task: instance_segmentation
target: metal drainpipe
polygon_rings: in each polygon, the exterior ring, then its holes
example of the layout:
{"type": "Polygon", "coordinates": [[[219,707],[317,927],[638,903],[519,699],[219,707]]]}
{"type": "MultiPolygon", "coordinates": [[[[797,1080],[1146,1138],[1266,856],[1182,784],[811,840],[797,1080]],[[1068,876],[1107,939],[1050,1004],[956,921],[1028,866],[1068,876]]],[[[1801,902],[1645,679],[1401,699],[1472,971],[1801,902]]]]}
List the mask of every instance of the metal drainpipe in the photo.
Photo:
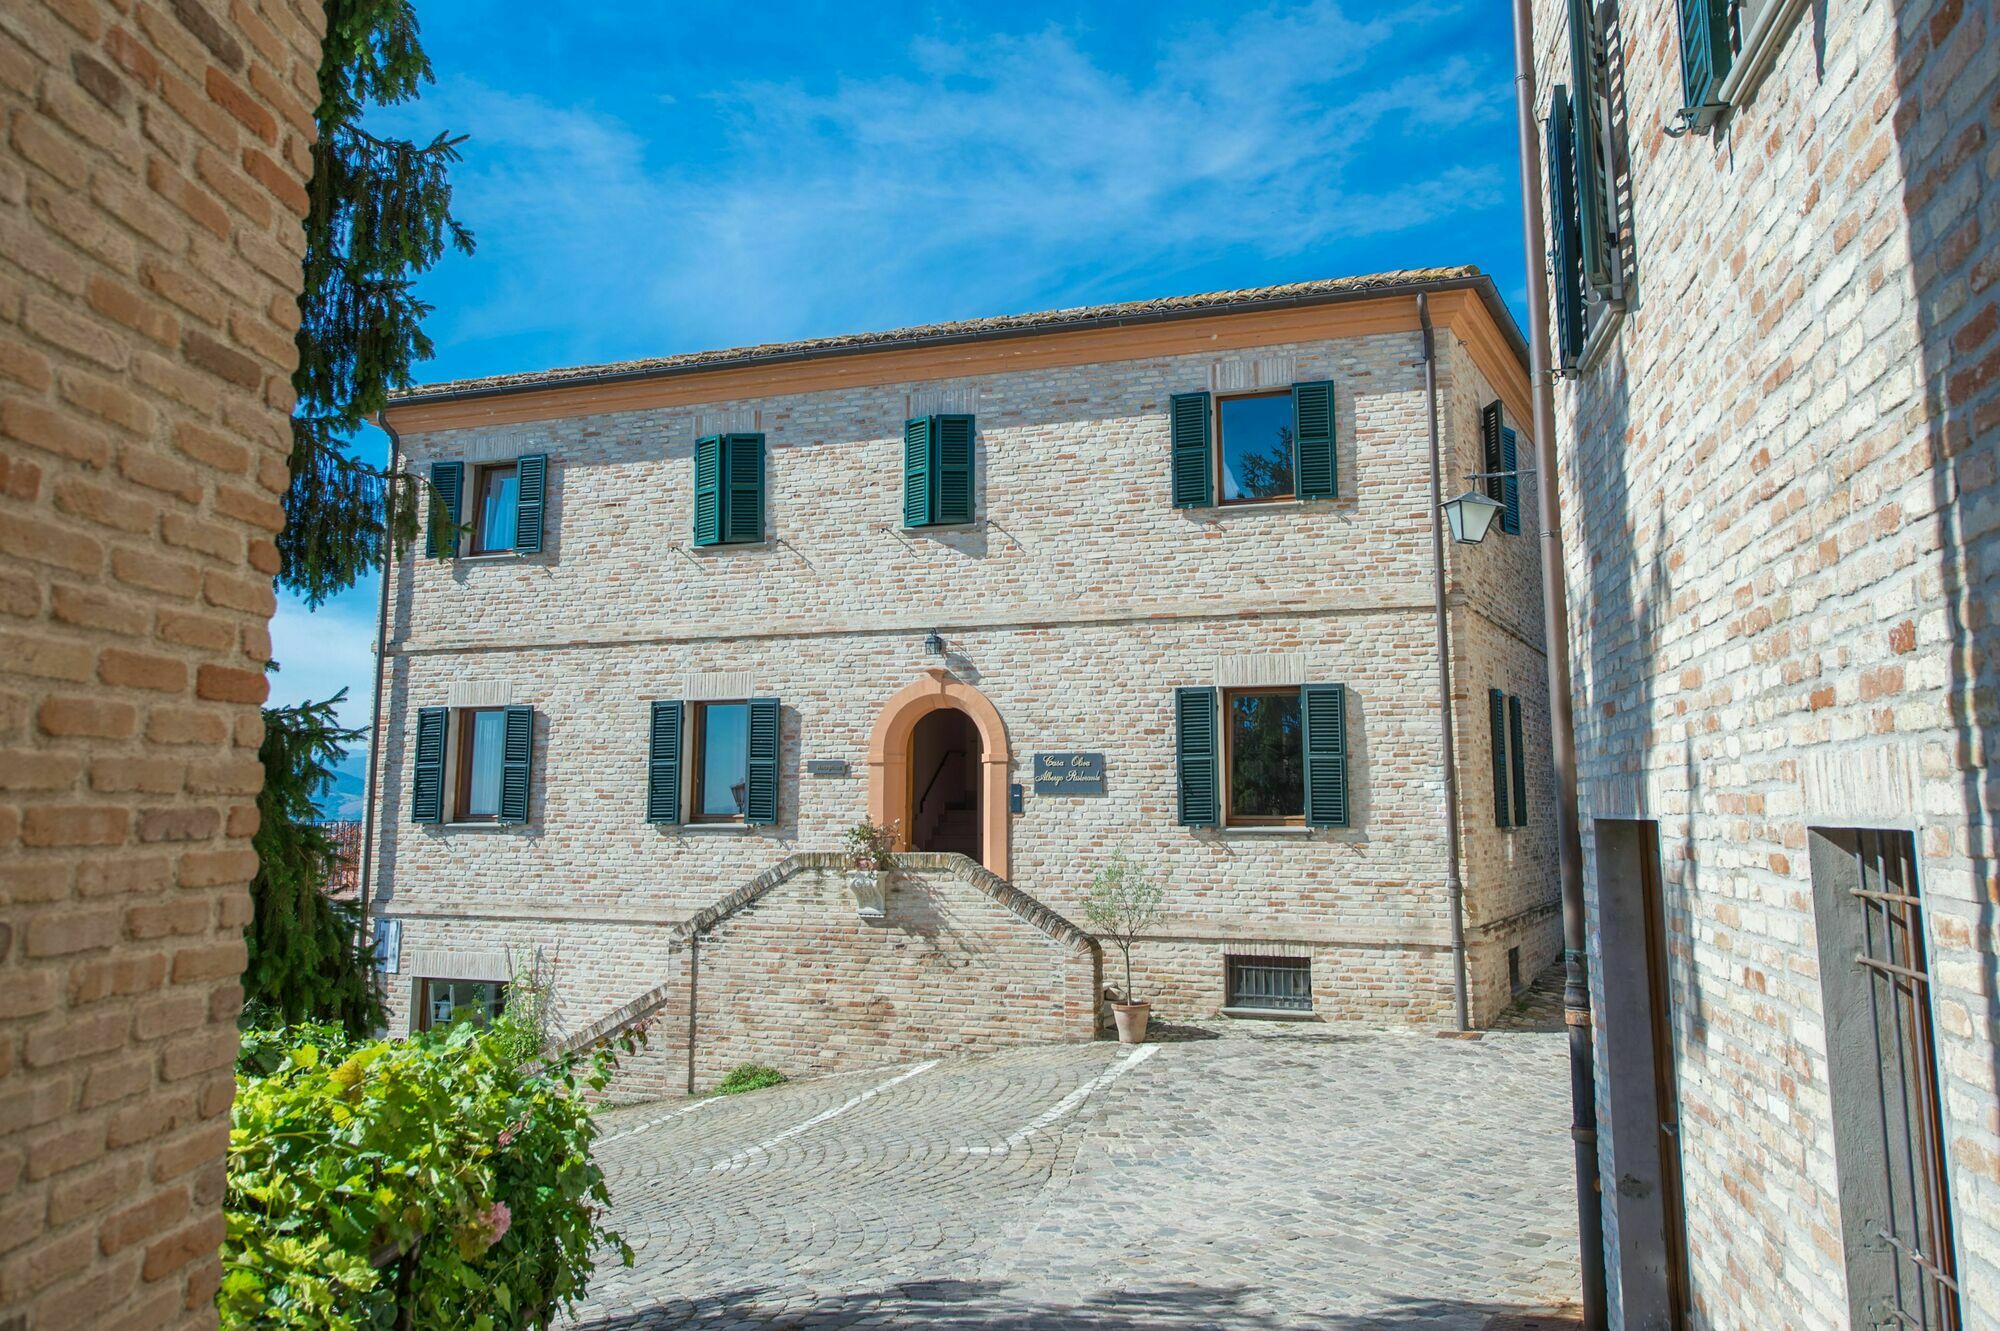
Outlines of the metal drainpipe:
{"type": "MultiPolygon", "coordinates": [[[[394,556],[394,542],[390,533],[385,531],[379,599],[367,778],[365,788],[364,824],[359,882],[360,911],[365,942],[371,893],[374,858],[374,836],[379,789],[380,740],[385,666],[390,574],[394,556]]],[[[391,441],[386,474],[394,476],[399,456],[399,435],[384,421],[378,421],[391,441]]]]}
{"type": "Polygon", "coordinates": [[[1447,896],[1450,921],[1456,1027],[1461,1033],[1469,1029],[1466,958],[1463,911],[1463,887],[1460,870],[1461,840],[1455,746],[1442,505],[1441,458],[1434,332],[1424,291],[1415,297],[1422,333],[1424,378],[1428,409],[1431,529],[1434,583],[1435,631],[1438,670],[1447,847],[1447,896]]]}
{"type": "Polygon", "coordinates": [[[1520,175],[1522,189],[1529,347],[1547,659],[1551,748],[1557,788],[1555,801],[1565,959],[1564,1017],[1568,1037],[1584,1319],[1586,1331],[1604,1331],[1607,1325],[1606,1278],[1596,1126],[1594,1056],[1587,969],[1587,910],[1583,886],[1568,630],[1566,572],[1563,560],[1558,462],[1553,423],[1553,387],[1548,354],[1548,294],[1543,252],[1544,234],[1531,0],[1513,0],[1520,175]]]}

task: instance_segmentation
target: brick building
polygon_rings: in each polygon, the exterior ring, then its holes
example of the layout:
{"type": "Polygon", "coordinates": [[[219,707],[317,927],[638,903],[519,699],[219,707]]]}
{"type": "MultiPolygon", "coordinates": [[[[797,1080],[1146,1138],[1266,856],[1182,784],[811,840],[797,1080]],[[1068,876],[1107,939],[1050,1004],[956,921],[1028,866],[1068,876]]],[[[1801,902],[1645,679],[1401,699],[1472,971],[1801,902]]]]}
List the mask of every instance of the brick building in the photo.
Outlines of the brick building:
{"type": "MultiPolygon", "coordinates": [[[[1453,268],[1036,315],[433,386],[402,395],[384,415],[407,465],[434,481],[463,526],[393,573],[372,912],[398,938],[391,996],[399,1025],[485,1004],[537,948],[558,957],[563,1020],[572,1030],[646,1010],[677,1081],[701,1084],[739,1049],[794,1072],[928,1049],[1092,1032],[1096,948],[1074,928],[1091,875],[1115,849],[1142,861],[1165,886],[1168,916],[1137,948],[1138,983],[1164,1019],[1260,1009],[1307,1017],[1449,1022],[1455,1003],[1432,571],[1428,419],[1418,293],[1436,326],[1436,406],[1450,492],[1511,443],[1528,409],[1522,343],[1486,277],[1453,268]],[[876,913],[826,855],[862,817],[897,826],[908,858],[876,913]]],[[[1450,623],[1471,1016],[1489,1017],[1557,951],[1536,543],[1513,533],[1449,553],[1450,623]]]]}
{"type": "Polygon", "coordinates": [[[0,1328],[213,1326],[226,1143],[260,767],[257,758],[289,434],[290,385],[322,11],[276,0],[182,0],[159,6],[80,0],[12,0],[0,9],[0,565],[0,1328]]]}
{"type": "Polygon", "coordinates": [[[1592,940],[1602,1179],[1613,1326],[1636,1328],[2000,1327],[2000,1111],[1996,1099],[1995,872],[1991,783],[1996,426],[2000,426],[1994,142],[2000,56],[1991,2],[1912,0],[1810,6],[1799,0],[1535,0],[1534,50],[1545,141],[1560,380],[1554,389],[1575,650],[1574,702],[1592,940]]]}

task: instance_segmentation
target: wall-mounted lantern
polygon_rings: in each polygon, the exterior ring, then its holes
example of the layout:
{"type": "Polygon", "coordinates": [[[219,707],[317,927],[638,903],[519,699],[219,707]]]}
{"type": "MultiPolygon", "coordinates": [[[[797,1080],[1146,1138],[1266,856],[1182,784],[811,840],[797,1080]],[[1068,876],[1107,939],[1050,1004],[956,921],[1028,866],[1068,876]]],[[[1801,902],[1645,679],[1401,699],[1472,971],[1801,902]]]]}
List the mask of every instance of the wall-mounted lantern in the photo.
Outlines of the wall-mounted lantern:
{"type": "Polygon", "coordinates": [[[931,630],[925,640],[925,649],[929,654],[942,657],[946,654],[946,645],[944,640],[936,630],[931,630]]]}
{"type": "Polygon", "coordinates": [[[1443,507],[1452,538],[1457,543],[1475,545],[1481,542],[1504,506],[1485,494],[1475,490],[1444,502],[1443,507]]]}

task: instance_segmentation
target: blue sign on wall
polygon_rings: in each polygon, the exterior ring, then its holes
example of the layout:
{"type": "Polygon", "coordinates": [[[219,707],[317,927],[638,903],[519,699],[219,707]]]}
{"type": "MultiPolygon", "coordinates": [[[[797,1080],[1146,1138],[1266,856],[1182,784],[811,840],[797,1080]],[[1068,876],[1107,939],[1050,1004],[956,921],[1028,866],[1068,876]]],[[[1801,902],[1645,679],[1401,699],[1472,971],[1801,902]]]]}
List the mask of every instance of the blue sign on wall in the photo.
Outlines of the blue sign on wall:
{"type": "Polygon", "coordinates": [[[1034,755],[1033,766],[1034,787],[1037,795],[1070,796],[1100,796],[1104,794],[1104,756],[1100,753],[1039,753],[1034,755]]]}

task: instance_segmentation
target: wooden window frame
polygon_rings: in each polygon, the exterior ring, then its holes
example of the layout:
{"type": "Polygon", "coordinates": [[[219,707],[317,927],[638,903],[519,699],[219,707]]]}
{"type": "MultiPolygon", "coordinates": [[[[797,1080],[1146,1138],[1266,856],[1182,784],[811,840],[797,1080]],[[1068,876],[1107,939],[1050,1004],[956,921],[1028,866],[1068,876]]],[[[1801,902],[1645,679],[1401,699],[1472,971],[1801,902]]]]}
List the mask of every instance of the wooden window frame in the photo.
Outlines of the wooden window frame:
{"type": "Polygon", "coordinates": [[[1305,751],[1303,690],[1297,686],[1254,686],[1219,689],[1219,757],[1220,821],[1224,828],[1306,827],[1305,788],[1302,779],[1299,791],[1300,812],[1296,815],[1238,815],[1233,808],[1234,782],[1233,778],[1234,734],[1232,704],[1235,699],[1250,696],[1275,696],[1291,698],[1300,709],[1301,760],[1305,751]]]}
{"type": "Polygon", "coordinates": [[[748,751],[748,721],[749,699],[712,699],[687,702],[690,761],[683,784],[687,792],[687,822],[691,824],[716,825],[748,825],[747,792],[749,774],[748,751]],[[704,784],[708,709],[717,706],[742,706],[745,710],[745,762],[743,776],[746,788],[746,808],[737,814],[725,815],[702,814],[701,810],[704,784]]]}
{"type": "Polygon", "coordinates": [[[458,732],[453,748],[456,768],[453,790],[454,798],[451,823],[497,823],[500,819],[499,808],[490,814],[474,814],[469,811],[473,753],[476,728],[474,718],[479,714],[491,712],[503,716],[502,749],[505,744],[504,719],[507,709],[503,706],[467,707],[453,709],[453,720],[458,732]]]}
{"type": "Polygon", "coordinates": [[[1281,495],[1231,499],[1226,497],[1225,442],[1223,424],[1223,408],[1226,403],[1259,398],[1284,398],[1289,404],[1293,398],[1292,387],[1282,389],[1247,391],[1226,395],[1214,394],[1211,407],[1213,439],[1211,464],[1213,469],[1214,501],[1217,507],[1232,507],[1293,502],[1298,502],[1298,446],[1296,422],[1294,426],[1291,455],[1292,490],[1281,495]]]}
{"type": "Polygon", "coordinates": [[[454,977],[420,977],[418,985],[416,1017],[416,1028],[420,1033],[432,1029],[431,1010],[431,985],[436,984],[487,984],[495,987],[498,1010],[489,1012],[486,1019],[489,1023],[497,1018],[505,1009],[508,982],[493,980],[471,980],[454,977]]]}
{"type": "Polygon", "coordinates": [[[473,483],[470,487],[472,503],[470,546],[469,552],[472,556],[515,553],[515,546],[511,543],[504,546],[492,547],[487,544],[486,501],[488,488],[492,481],[504,473],[514,474],[517,481],[516,505],[518,522],[518,462],[503,462],[473,467],[473,483]]]}

